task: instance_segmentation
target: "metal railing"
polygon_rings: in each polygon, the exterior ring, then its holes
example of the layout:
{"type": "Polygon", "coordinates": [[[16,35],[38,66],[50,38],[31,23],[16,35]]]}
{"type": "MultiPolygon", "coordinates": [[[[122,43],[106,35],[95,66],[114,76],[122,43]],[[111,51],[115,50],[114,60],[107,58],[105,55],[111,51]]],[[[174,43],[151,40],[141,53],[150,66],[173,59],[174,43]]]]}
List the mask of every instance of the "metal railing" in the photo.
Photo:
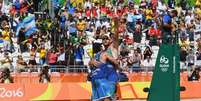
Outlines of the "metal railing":
{"type": "MultiPolygon", "coordinates": [[[[90,68],[88,66],[84,65],[67,65],[69,66],[61,65],[49,65],[49,73],[54,72],[69,73],[88,73],[90,72],[90,68]]],[[[19,72],[17,73],[24,72],[39,72],[37,73],[41,72],[41,71],[43,67],[43,65],[36,65],[30,68],[30,67],[21,68],[17,67],[13,68],[14,67],[10,68],[11,73],[12,72],[19,72]]],[[[129,73],[142,72],[153,72],[154,68],[154,66],[150,67],[139,67],[137,68],[133,67],[129,67],[129,73]]],[[[188,68],[184,69],[182,67],[181,71],[186,71],[187,69],[188,68]]],[[[198,68],[200,68],[201,66],[199,65],[200,66],[195,66],[198,68]]],[[[4,70],[2,69],[4,68],[0,68],[0,71],[4,70]]]]}
{"type": "MultiPolygon", "coordinates": [[[[61,65],[49,65],[49,73],[54,72],[70,73],[88,73],[88,67],[84,65],[67,65],[69,66],[61,65]]],[[[19,67],[12,68],[14,67],[9,68],[11,72],[41,72],[41,70],[43,67],[43,65],[36,65],[30,68],[30,67],[19,68],[19,67]]],[[[0,71],[4,69],[2,68],[0,68],[0,71]]]]}

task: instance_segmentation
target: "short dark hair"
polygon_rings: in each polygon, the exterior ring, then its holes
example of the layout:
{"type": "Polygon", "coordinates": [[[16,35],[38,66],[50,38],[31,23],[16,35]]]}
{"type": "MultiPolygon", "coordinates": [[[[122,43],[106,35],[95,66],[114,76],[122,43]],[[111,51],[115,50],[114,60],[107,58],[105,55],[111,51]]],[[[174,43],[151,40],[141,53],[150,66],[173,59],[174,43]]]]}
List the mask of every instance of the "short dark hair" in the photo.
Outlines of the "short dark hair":
{"type": "Polygon", "coordinates": [[[175,14],[177,17],[178,13],[177,10],[172,10],[171,13],[175,14]]]}

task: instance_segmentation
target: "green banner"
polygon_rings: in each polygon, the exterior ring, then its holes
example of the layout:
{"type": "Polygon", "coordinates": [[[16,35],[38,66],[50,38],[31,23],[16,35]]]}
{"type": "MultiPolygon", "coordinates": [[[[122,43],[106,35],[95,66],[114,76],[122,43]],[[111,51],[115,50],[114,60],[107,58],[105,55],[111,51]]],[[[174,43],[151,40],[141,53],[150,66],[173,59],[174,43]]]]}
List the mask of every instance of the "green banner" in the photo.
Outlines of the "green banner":
{"type": "Polygon", "coordinates": [[[162,44],[160,47],[156,62],[155,68],[154,71],[148,97],[148,101],[180,101],[180,76],[179,51],[179,46],[175,44],[176,45],[166,44],[162,44]]]}

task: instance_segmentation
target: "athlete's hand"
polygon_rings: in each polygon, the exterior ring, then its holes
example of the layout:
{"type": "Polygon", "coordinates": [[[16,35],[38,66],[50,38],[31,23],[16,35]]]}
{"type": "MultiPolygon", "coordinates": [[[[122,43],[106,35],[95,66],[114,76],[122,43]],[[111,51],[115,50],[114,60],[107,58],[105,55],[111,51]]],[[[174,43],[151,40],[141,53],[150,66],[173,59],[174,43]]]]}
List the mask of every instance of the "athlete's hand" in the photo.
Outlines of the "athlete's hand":
{"type": "Polygon", "coordinates": [[[101,62],[97,61],[94,59],[90,61],[92,63],[90,64],[96,67],[100,67],[98,66],[101,65],[101,62]]]}

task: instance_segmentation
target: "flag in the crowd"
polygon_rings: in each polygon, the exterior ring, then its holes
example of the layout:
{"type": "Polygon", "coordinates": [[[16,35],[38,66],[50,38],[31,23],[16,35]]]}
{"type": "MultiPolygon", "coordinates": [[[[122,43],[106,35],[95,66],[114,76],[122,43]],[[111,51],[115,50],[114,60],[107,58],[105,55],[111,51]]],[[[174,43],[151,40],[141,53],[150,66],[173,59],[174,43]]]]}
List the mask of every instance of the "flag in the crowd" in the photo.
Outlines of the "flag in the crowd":
{"type": "Polygon", "coordinates": [[[25,36],[29,36],[34,32],[37,30],[35,22],[35,16],[31,15],[33,16],[30,16],[26,17],[23,21],[25,29],[25,36]]]}
{"type": "Polygon", "coordinates": [[[74,13],[76,8],[74,7],[68,7],[68,10],[69,14],[73,15],[74,13]]]}
{"type": "Polygon", "coordinates": [[[18,24],[16,35],[18,36],[19,34],[19,32],[21,28],[25,28],[25,33],[24,31],[25,36],[29,37],[30,35],[36,31],[37,31],[36,25],[35,22],[35,16],[34,15],[30,15],[26,17],[25,17],[22,22],[18,24]]]}
{"type": "Polygon", "coordinates": [[[71,4],[70,0],[69,0],[67,1],[66,2],[66,7],[68,7],[68,10],[69,14],[73,15],[76,9],[76,7],[74,7],[72,3],[71,4]]]}

